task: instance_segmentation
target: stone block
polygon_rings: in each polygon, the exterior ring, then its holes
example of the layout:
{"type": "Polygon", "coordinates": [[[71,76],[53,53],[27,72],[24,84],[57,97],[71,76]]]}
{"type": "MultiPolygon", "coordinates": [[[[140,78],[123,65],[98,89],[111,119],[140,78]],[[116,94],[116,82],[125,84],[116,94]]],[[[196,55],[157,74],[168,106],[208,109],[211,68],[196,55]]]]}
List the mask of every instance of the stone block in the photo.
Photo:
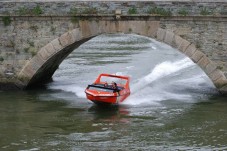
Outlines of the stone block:
{"type": "Polygon", "coordinates": [[[89,26],[89,21],[85,20],[79,22],[80,28],[82,35],[83,38],[87,38],[92,36],[90,27],[89,26]]]}
{"type": "MultiPolygon", "coordinates": [[[[224,88],[222,87],[227,86],[227,79],[225,77],[221,76],[221,77],[214,81],[213,80],[214,85],[218,88],[224,88]]],[[[227,88],[226,91],[227,92],[227,88]]],[[[227,94],[227,93],[226,93],[226,94],[227,94]]]]}
{"type": "Polygon", "coordinates": [[[59,52],[58,51],[63,49],[63,48],[60,43],[59,40],[59,38],[57,38],[52,41],[51,42],[51,43],[53,46],[55,50],[55,51],[59,52]]]}
{"type": "Polygon", "coordinates": [[[20,74],[21,77],[23,72],[23,77],[25,77],[29,79],[31,79],[35,73],[35,70],[34,72],[33,68],[29,62],[28,62],[24,68],[23,69],[21,73],[20,74]]]}
{"type": "MultiPolygon", "coordinates": [[[[197,63],[203,70],[204,68],[205,73],[207,71],[205,70],[207,65],[212,62],[211,61],[207,56],[206,58],[205,54],[197,63]]],[[[208,74],[208,73],[207,72],[207,74],[208,74]]]]}
{"type": "Polygon", "coordinates": [[[221,92],[223,94],[227,95],[227,83],[225,83],[225,85],[219,88],[219,92],[221,92]]]}
{"type": "Polygon", "coordinates": [[[204,69],[207,74],[213,73],[212,72],[216,69],[217,69],[216,63],[215,65],[213,62],[211,62],[204,68],[206,69],[204,69]]]}
{"type": "Polygon", "coordinates": [[[118,26],[116,27],[118,27],[117,31],[120,32],[122,32],[126,34],[132,32],[130,31],[129,22],[127,21],[120,21],[119,23],[118,21],[118,26]]]}
{"type": "MultiPolygon", "coordinates": [[[[91,36],[96,36],[100,34],[98,21],[94,21],[94,20],[90,22],[89,27],[91,31],[91,36]]],[[[115,30],[116,32],[116,29],[115,30]]]]}
{"type": "Polygon", "coordinates": [[[122,13],[121,9],[116,9],[115,11],[115,15],[121,15],[122,13]]]}
{"type": "Polygon", "coordinates": [[[157,39],[161,41],[165,40],[164,39],[166,34],[166,30],[162,29],[163,28],[158,28],[157,35],[157,39]]]}
{"type": "Polygon", "coordinates": [[[107,31],[107,22],[109,21],[99,21],[99,25],[98,23],[99,28],[99,32],[102,33],[107,33],[108,29],[107,31]]]}
{"type": "Polygon", "coordinates": [[[150,37],[157,37],[157,33],[158,29],[160,26],[160,21],[147,21],[147,36],[150,37]]]}
{"type": "Polygon", "coordinates": [[[173,41],[172,46],[178,49],[180,46],[183,40],[184,39],[177,35],[174,35],[174,37],[173,41]]]}
{"type": "Polygon", "coordinates": [[[219,70],[217,69],[215,70],[209,74],[208,75],[213,82],[217,80],[222,77],[225,78],[224,74],[219,70]]]}
{"type": "Polygon", "coordinates": [[[69,45],[70,43],[71,45],[71,41],[72,41],[70,36],[69,33],[70,32],[67,32],[65,33],[59,37],[59,40],[62,47],[65,47],[69,45]]]}
{"type": "Polygon", "coordinates": [[[172,42],[174,37],[174,33],[170,31],[166,31],[166,34],[164,40],[165,43],[172,45],[172,42]]]}
{"type": "Polygon", "coordinates": [[[72,43],[73,43],[82,39],[82,34],[79,28],[75,28],[77,29],[74,29],[71,31],[69,33],[72,39],[72,43]]]}
{"type": "Polygon", "coordinates": [[[45,47],[44,45],[44,49],[46,49],[46,51],[49,55],[50,56],[54,55],[56,52],[55,48],[53,47],[52,43],[48,43],[45,47]]]}
{"type": "Polygon", "coordinates": [[[41,55],[38,55],[34,56],[30,61],[30,65],[31,63],[32,68],[34,71],[38,71],[38,69],[46,62],[39,56],[41,55]]]}
{"type": "Polygon", "coordinates": [[[194,63],[197,63],[204,55],[205,57],[205,54],[198,50],[196,50],[194,54],[190,57],[194,63]]]}
{"type": "Polygon", "coordinates": [[[118,23],[114,21],[108,21],[106,22],[107,26],[107,33],[116,33],[117,29],[118,23]]]}
{"type": "Polygon", "coordinates": [[[45,48],[44,47],[42,48],[41,49],[38,53],[37,55],[41,55],[39,56],[45,61],[49,58],[49,54],[47,53],[45,48]]]}
{"type": "Polygon", "coordinates": [[[176,48],[179,50],[184,53],[185,53],[186,50],[191,43],[188,41],[184,39],[183,38],[180,42],[180,45],[176,48]]]}
{"type": "Polygon", "coordinates": [[[190,44],[185,51],[185,53],[188,57],[192,58],[190,57],[195,53],[197,48],[196,48],[194,44],[190,44]]]}

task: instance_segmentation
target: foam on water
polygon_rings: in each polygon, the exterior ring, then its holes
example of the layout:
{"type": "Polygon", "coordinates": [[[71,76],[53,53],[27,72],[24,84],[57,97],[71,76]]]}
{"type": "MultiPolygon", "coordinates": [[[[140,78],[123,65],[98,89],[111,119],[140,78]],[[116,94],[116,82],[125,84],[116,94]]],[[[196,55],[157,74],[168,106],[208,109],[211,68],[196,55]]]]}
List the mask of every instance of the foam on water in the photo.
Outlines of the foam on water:
{"type": "MultiPolygon", "coordinates": [[[[116,35],[101,35],[89,41],[84,45],[79,48],[68,57],[60,67],[54,77],[54,82],[49,85],[49,89],[60,90],[73,93],[76,97],[85,101],[85,95],[84,91],[87,85],[88,84],[93,82],[100,73],[109,73],[119,75],[126,75],[131,77],[130,88],[131,86],[131,96],[122,104],[133,105],[145,105],[149,104],[154,105],[160,105],[160,102],[166,100],[177,100],[185,102],[194,102],[199,97],[203,97],[207,90],[214,88],[205,74],[189,59],[169,46],[149,38],[143,37],[136,35],[129,35],[120,34],[116,35]],[[126,62],[116,62],[117,60],[126,62]],[[199,91],[196,95],[194,91],[199,91]],[[193,92],[189,92],[189,90],[194,90],[193,92]]],[[[75,98],[71,100],[76,100],[75,98]]]]}

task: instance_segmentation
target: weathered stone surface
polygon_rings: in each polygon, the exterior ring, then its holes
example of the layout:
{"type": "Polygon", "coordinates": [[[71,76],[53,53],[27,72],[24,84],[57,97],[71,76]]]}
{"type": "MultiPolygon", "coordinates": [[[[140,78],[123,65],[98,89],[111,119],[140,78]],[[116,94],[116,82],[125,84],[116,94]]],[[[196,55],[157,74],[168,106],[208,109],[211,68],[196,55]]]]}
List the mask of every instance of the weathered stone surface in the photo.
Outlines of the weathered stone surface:
{"type": "Polygon", "coordinates": [[[32,65],[29,63],[26,64],[26,65],[21,72],[20,71],[19,77],[26,77],[28,80],[32,78],[35,73],[35,71],[33,69],[32,65]]]}
{"type": "Polygon", "coordinates": [[[208,74],[212,73],[216,68],[217,70],[217,66],[212,62],[208,63],[208,65],[204,68],[206,69],[204,69],[207,74],[208,74]]]}
{"type": "Polygon", "coordinates": [[[197,63],[204,55],[205,57],[205,54],[198,50],[196,50],[194,54],[190,57],[194,63],[197,63]]]}
{"type": "Polygon", "coordinates": [[[217,80],[222,77],[225,78],[224,74],[219,70],[217,69],[215,70],[211,73],[207,75],[211,78],[211,79],[213,82],[217,80]]]}
{"type": "Polygon", "coordinates": [[[166,31],[166,34],[164,40],[165,43],[172,45],[172,42],[174,37],[174,33],[170,31],[166,31]]]}
{"type": "Polygon", "coordinates": [[[191,43],[188,41],[184,39],[179,39],[179,41],[177,43],[180,45],[176,48],[179,50],[183,52],[185,52],[187,48],[191,43]]]}
{"type": "Polygon", "coordinates": [[[47,53],[45,48],[44,47],[42,48],[41,49],[38,53],[39,56],[40,54],[40,56],[43,60],[47,60],[49,58],[49,54],[47,53]]]}
{"type": "Polygon", "coordinates": [[[54,55],[56,52],[55,48],[53,47],[52,43],[48,43],[45,47],[44,45],[44,49],[46,49],[46,51],[49,55],[50,56],[54,55]]]}
{"type": "Polygon", "coordinates": [[[147,21],[147,36],[150,37],[154,37],[152,38],[157,37],[157,32],[159,27],[160,29],[160,21],[147,21]]]}
{"type": "Polygon", "coordinates": [[[71,44],[71,40],[72,41],[70,36],[69,33],[70,32],[66,32],[66,33],[60,36],[59,39],[61,46],[64,47],[69,46],[67,45],[71,44]]]}
{"type": "Polygon", "coordinates": [[[51,43],[56,51],[58,51],[64,48],[60,45],[59,38],[57,38],[52,41],[51,42],[51,43]]]}
{"type": "Polygon", "coordinates": [[[220,92],[221,92],[221,93],[226,95],[227,93],[227,82],[224,86],[220,87],[218,87],[220,92]]]}
{"type": "MultiPolygon", "coordinates": [[[[168,17],[135,15],[131,16],[122,15],[120,20],[116,20],[115,16],[108,15],[100,16],[86,15],[82,16],[78,16],[78,23],[73,23],[70,16],[50,16],[24,17],[20,16],[19,18],[11,16],[12,22],[9,26],[0,25],[0,55],[4,60],[0,62],[0,75],[4,77],[4,71],[14,68],[16,77],[30,59],[31,69],[26,66],[26,70],[35,70],[30,72],[36,72],[43,62],[48,60],[56,53],[60,53],[63,49],[76,41],[80,41],[84,38],[93,36],[104,33],[115,33],[119,32],[140,34],[145,36],[154,37],[161,41],[173,46],[180,50],[190,57],[196,64],[198,61],[202,69],[208,74],[212,73],[218,68],[202,57],[206,56],[216,64],[223,72],[227,72],[226,50],[227,46],[227,36],[226,24],[227,19],[225,16],[217,17],[202,16],[198,17],[193,17],[189,16],[183,17],[168,17]],[[176,34],[174,36],[168,31],[172,31],[176,34]],[[40,60],[34,60],[38,55],[40,60]],[[178,32],[182,37],[176,35],[178,32]],[[37,52],[37,56],[33,57],[37,52]],[[14,56],[16,60],[12,60],[14,56]],[[79,23],[81,23],[79,28],[79,23]]],[[[128,13],[123,10],[121,10],[123,14],[128,13]]],[[[29,78],[30,73],[26,72],[27,73],[29,78]]],[[[221,81],[220,78],[215,81],[221,81]]],[[[87,3],[83,5],[91,5],[87,3]]]]}
{"type": "Polygon", "coordinates": [[[119,25],[117,25],[118,29],[118,32],[121,32],[126,33],[126,34],[131,32],[130,25],[129,27],[129,22],[127,21],[124,21],[116,23],[119,25]]]}
{"type": "Polygon", "coordinates": [[[40,55],[37,55],[33,57],[29,62],[31,65],[34,72],[38,71],[38,70],[45,62],[46,61],[42,59],[40,55]]]}
{"type": "MultiPolygon", "coordinates": [[[[214,81],[214,85],[218,88],[224,88],[222,87],[227,86],[227,79],[225,77],[221,76],[221,77],[214,81]]],[[[227,92],[227,88],[226,91],[227,92]]],[[[227,93],[226,93],[226,94],[227,94],[227,93]]]]}
{"type": "Polygon", "coordinates": [[[146,31],[147,27],[147,26],[146,22],[136,21],[127,21],[129,22],[128,29],[129,27],[129,31],[128,32],[137,34],[142,35],[147,35],[147,29],[146,31]]]}
{"type": "Polygon", "coordinates": [[[162,29],[163,28],[158,28],[157,35],[157,39],[161,41],[165,40],[164,39],[166,34],[166,30],[162,29]]]}
{"type": "MultiPolygon", "coordinates": [[[[197,65],[198,64],[202,69],[206,69],[206,67],[210,62],[211,64],[211,61],[208,57],[204,56],[198,61],[197,65]]],[[[206,71],[205,70],[205,72],[206,72],[206,71]]]]}
{"type": "Polygon", "coordinates": [[[196,52],[196,48],[194,44],[190,44],[186,50],[185,49],[185,53],[188,57],[192,58],[190,57],[196,52]]]}

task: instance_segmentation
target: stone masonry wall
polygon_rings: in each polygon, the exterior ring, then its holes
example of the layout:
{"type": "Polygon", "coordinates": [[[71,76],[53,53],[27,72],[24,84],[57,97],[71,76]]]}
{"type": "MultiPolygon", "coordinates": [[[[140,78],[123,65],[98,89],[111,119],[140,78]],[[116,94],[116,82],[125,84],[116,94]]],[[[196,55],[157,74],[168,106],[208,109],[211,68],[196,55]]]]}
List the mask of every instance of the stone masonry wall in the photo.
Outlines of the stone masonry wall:
{"type": "Polygon", "coordinates": [[[187,1],[189,2],[173,1],[160,1],[149,1],[145,2],[133,1],[106,1],[102,2],[102,1],[97,2],[91,1],[78,1],[58,2],[60,1],[54,2],[2,2],[0,6],[0,14],[16,15],[27,14],[32,14],[32,9],[36,7],[36,6],[40,6],[42,11],[42,15],[58,15],[63,16],[61,15],[78,14],[86,14],[91,12],[96,14],[113,14],[116,9],[121,9],[123,14],[128,14],[128,9],[136,8],[136,14],[141,14],[162,13],[160,9],[158,9],[151,11],[151,9],[156,8],[161,8],[165,11],[170,11],[172,15],[187,15],[227,15],[227,2],[203,2],[187,1]],[[31,11],[26,12],[27,9],[30,9],[31,11]]]}
{"type": "Polygon", "coordinates": [[[79,26],[73,23],[70,18],[64,19],[59,18],[55,20],[51,20],[51,18],[38,18],[32,17],[30,18],[18,18],[14,21],[12,21],[10,25],[6,26],[0,20],[0,81],[8,80],[8,76],[12,77],[17,75],[25,64],[29,60],[36,54],[38,50],[52,40],[58,37],[64,33],[79,26]]]}
{"type": "Polygon", "coordinates": [[[173,21],[162,21],[161,23],[161,27],[168,30],[172,31],[176,34],[196,45],[196,47],[206,54],[209,58],[217,64],[219,68],[220,69],[226,73],[227,69],[227,21],[222,20],[224,21],[222,22],[206,21],[177,21],[179,22],[173,21]]]}

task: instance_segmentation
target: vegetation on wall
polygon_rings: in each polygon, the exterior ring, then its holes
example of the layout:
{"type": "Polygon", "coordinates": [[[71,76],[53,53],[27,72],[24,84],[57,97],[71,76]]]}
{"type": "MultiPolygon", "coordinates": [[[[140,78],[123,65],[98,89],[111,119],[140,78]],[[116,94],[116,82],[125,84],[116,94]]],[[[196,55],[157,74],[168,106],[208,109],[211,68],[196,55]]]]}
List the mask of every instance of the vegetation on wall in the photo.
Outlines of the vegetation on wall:
{"type": "Polygon", "coordinates": [[[0,62],[3,62],[4,60],[3,56],[0,56],[0,62]]]}
{"type": "Polygon", "coordinates": [[[188,10],[187,10],[184,8],[183,8],[179,10],[178,13],[179,15],[183,16],[187,16],[189,14],[188,10]]]}
{"type": "Polygon", "coordinates": [[[128,9],[128,14],[137,14],[138,12],[136,8],[137,7],[133,7],[128,9]]]}
{"type": "Polygon", "coordinates": [[[200,10],[200,15],[204,15],[203,16],[207,15],[211,15],[212,13],[208,8],[204,7],[200,10]]]}
{"type": "Polygon", "coordinates": [[[37,6],[31,9],[32,8],[23,7],[19,8],[18,12],[20,16],[21,14],[21,16],[24,15],[34,15],[38,16],[44,13],[43,12],[43,11],[39,5],[37,5],[37,6]]]}
{"type": "Polygon", "coordinates": [[[3,15],[2,20],[4,24],[4,26],[7,26],[11,24],[11,20],[10,16],[4,16],[3,15]]]}
{"type": "Polygon", "coordinates": [[[163,8],[155,7],[151,8],[150,7],[147,11],[148,14],[158,15],[165,16],[172,16],[172,13],[169,9],[167,10],[163,8]]]}

